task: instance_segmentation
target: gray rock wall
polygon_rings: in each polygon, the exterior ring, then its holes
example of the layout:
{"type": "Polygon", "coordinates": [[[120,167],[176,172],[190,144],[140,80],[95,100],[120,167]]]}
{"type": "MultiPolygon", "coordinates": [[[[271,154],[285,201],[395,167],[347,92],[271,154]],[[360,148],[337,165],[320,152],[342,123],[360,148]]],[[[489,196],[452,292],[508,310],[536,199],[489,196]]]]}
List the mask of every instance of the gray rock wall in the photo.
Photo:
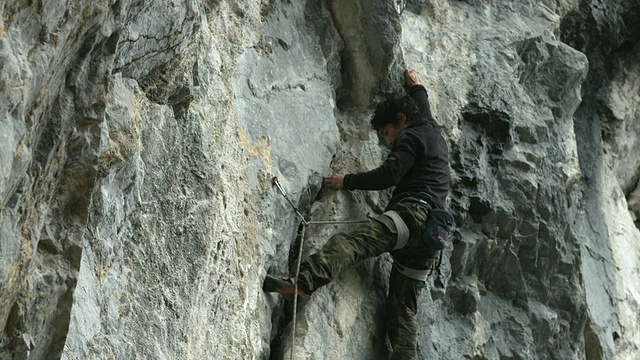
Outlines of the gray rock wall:
{"type": "Polygon", "coordinates": [[[88,4],[72,1],[67,6],[36,2],[27,7],[22,1],[7,1],[2,4],[1,42],[2,102],[0,119],[2,138],[0,156],[2,169],[0,177],[0,252],[0,324],[3,330],[1,357],[6,358],[23,358],[30,348],[33,358],[54,357],[62,351],[65,342],[82,253],[83,240],[97,171],[100,128],[107,99],[107,87],[118,39],[116,27],[122,22],[122,13],[106,0],[88,4]]]}
{"type": "Polygon", "coordinates": [[[638,130],[638,48],[640,4],[636,1],[624,1],[614,4],[592,1],[580,5],[578,10],[566,16],[561,25],[562,38],[569,44],[588,55],[590,66],[589,76],[584,84],[583,99],[575,117],[578,150],[583,176],[579,185],[583,196],[575,201],[572,211],[581,245],[582,273],[586,294],[588,318],[585,334],[587,356],[623,359],[637,357],[639,332],[638,325],[638,312],[634,305],[640,294],[633,283],[640,272],[638,241],[638,210],[634,203],[634,194],[638,185],[638,143],[628,137],[638,130]],[[619,91],[626,88],[624,97],[619,91]]]}
{"type": "MultiPolygon", "coordinates": [[[[431,279],[420,300],[419,358],[497,358],[628,359],[640,356],[640,290],[636,280],[640,274],[640,156],[640,3],[636,1],[557,0],[508,2],[412,1],[189,1],[151,2],[111,1],[3,2],[0,31],[0,285],[0,359],[277,359],[293,357],[303,359],[385,359],[389,355],[381,317],[391,263],[387,255],[358,264],[302,304],[297,316],[295,344],[292,340],[291,304],[260,289],[265,273],[293,270],[300,241],[299,220],[270,182],[275,175],[306,218],[318,220],[361,219],[384,208],[390,192],[322,191],[322,174],[370,170],[383,160],[387,151],[367,125],[374,101],[401,90],[403,65],[417,69],[430,93],[433,111],[449,142],[454,185],[448,204],[458,220],[454,243],[446,250],[440,274],[431,279]]],[[[317,250],[334,231],[348,231],[353,225],[315,225],[305,228],[304,255],[317,250]]]]}

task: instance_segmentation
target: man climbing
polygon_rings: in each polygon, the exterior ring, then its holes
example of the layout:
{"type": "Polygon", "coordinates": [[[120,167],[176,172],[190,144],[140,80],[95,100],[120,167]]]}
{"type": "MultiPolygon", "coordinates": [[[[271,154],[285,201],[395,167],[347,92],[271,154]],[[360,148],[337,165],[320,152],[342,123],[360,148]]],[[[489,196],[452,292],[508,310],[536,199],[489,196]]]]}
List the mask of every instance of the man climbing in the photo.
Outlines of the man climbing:
{"type": "Polygon", "coordinates": [[[388,336],[393,350],[392,359],[415,359],[417,347],[417,303],[418,297],[435,262],[437,250],[424,242],[424,235],[430,213],[434,210],[443,208],[450,188],[450,175],[447,145],[432,115],[426,90],[414,70],[406,69],[405,78],[409,96],[389,99],[379,104],[371,120],[371,125],[391,147],[391,152],[381,166],[368,172],[352,174],[332,174],[324,178],[325,186],[332,189],[365,190],[380,190],[395,186],[391,199],[384,214],[374,217],[351,233],[340,233],[333,235],[321,249],[304,260],[298,278],[287,277],[279,278],[268,275],[263,285],[264,291],[285,294],[293,294],[297,280],[299,295],[309,295],[320,287],[328,283],[346,269],[361,260],[390,252],[393,262],[385,313],[388,336]]]}

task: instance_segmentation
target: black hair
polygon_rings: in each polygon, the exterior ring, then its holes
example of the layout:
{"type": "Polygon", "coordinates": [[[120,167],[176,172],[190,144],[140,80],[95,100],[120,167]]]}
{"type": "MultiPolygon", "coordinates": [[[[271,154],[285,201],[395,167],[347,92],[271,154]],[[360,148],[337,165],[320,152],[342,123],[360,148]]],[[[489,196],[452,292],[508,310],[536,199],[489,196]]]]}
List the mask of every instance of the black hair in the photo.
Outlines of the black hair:
{"type": "Polygon", "coordinates": [[[403,113],[407,118],[407,123],[411,123],[420,117],[420,109],[414,99],[409,96],[396,96],[377,104],[374,114],[370,122],[373,128],[378,131],[388,124],[391,124],[395,126],[399,125],[400,121],[396,116],[397,113],[403,113]]]}

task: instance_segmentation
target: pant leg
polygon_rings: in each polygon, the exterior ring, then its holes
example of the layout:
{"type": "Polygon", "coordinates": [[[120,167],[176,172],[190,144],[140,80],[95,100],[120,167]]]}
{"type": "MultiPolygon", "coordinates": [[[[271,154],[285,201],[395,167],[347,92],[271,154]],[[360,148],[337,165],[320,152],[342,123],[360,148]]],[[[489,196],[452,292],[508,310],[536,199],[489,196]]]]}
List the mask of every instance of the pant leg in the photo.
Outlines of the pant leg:
{"type": "Polygon", "coordinates": [[[337,233],[330,238],[321,250],[311,255],[301,263],[300,284],[303,288],[311,292],[328,283],[342,272],[357,262],[370,257],[374,257],[391,250],[395,246],[397,238],[397,232],[391,219],[375,218],[358,227],[353,233],[337,233]]]}
{"type": "Polygon", "coordinates": [[[393,350],[391,360],[401,360],[416,359],[417,345],[417,301],[421,290],[424,286],[426,282],[413,279],[400,274],[394,266],[390,274],[389,290],[385,312],[387,331],[390,342],[393,350]]]}

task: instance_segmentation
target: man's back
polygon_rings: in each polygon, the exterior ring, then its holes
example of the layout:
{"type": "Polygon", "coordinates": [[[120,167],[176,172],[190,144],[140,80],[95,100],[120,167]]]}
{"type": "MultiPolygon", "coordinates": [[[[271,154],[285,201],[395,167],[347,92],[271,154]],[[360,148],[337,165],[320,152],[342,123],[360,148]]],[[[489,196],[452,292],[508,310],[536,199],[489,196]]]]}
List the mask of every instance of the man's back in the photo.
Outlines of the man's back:
{"type": "Polygon", "coordinates": [[[431,114],[430,107],[426,90],[422,85],[416,85],[411,88],[410,92],[411,96],[419,105],[421,112],[421,118],[410,125],[400,133],[394,145],[404,142],[408,142],[415,152],[415,158],[412,165],[407,171],[394,190],[394,197],[406,193],[415,195],[421,192],[426,192],[434,197],[441,205],[445,204],[450,187],[450,175],[448,149],[446,142],[443,137],[431,114]]]}

